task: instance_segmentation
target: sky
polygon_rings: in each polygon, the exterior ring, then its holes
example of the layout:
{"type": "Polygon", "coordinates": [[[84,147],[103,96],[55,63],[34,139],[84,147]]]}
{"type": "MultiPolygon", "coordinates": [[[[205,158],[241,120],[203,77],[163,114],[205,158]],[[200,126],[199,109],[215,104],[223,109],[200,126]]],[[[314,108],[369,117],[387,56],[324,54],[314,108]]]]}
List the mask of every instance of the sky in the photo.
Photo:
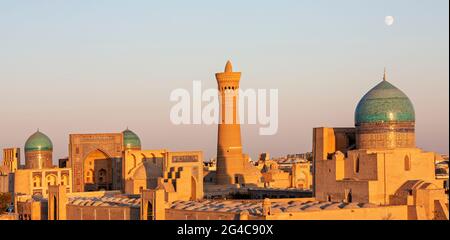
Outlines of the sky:
{"type": "Polygon", "coordinates": [[[173,102],[169,101],[170,92],[178,88],[192,89],[192,81],[201,81],[204,88],[216,88],[215,73],[223,71],[226,61],[231,60],[236,71],[242,72],[241,88],[279,89],[279,132],[272,136],[259,136],[259,125],[241,125],[243,149],[255,160],[259,152],[269,152],[272,157],[311,151],[313,127],[350,127],[354,125],[354,110],[360,98],[382,79],[383,69],[387,68],[389,81],[406,93],[415,105],[417,145],[425,150],[448,154],[449,143],[449,2],[445,0],[362,0],[285,0],[275,1],[253,0],[201,1],[93,0],[65,1],[47,0],[0,0],[0,147],[23,147],[26,140],[38,128],[52,139],[54,146],[54,162],[68,155],[69,133],[90,133],[119,132],[128,127],[140,136],[144,149],[169,149],[173,151],[203,150],[206,160],[216,155],[217,125],[173,125],[169,117],[173,102]],[[389,27],[383,22],[387,15],[395,16],[395,24],[389,27]]]}

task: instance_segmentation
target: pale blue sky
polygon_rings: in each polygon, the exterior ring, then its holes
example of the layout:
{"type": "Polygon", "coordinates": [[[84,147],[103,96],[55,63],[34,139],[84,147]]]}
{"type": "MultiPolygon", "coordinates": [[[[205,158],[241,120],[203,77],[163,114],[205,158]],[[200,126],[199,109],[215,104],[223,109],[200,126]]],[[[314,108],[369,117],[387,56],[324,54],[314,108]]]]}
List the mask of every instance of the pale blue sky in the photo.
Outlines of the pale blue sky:
{"type": "Polygon", "coordinates": [[[412,100],[416,108],[418,146],[427,150],[448,153],[449,125],[449,25],[448,0],[407,0],[363,1],[359,0],[225,1],[140,1],[86,0],[72,1],[0,0],[0,147],[23,146],[27,138],[38,128],[52,138],[55,148],[55,159],[67,156],[68,133],[107,132],[121,131],[128,126],[140,135],[145,149],[204,150],[206,159],[215,155],[217,126],[173,126],[169,118],[170,107],[169,94],[175,88],[192,88],[192,80],[200,80],[205,87],[216,87],[214,72],[222,71],[226,60],[231,59],[236,70],[243,72],[241,88],[278,88],[280,96],[280,123],[278,135],[270,136],[258,136],[258,126],[242,126],[244,150],[255,159],[259,152],[267,151],[276,156],[311,150],[312,128],[320,126],[352,126],[355,106],[364,94],[381,80],[383,68],[387,67],[390,81],[405,92],[412,100]],[[385,15],[393,15],[396,19],[394,26],[388,27],[383,23],[385,15]]]}

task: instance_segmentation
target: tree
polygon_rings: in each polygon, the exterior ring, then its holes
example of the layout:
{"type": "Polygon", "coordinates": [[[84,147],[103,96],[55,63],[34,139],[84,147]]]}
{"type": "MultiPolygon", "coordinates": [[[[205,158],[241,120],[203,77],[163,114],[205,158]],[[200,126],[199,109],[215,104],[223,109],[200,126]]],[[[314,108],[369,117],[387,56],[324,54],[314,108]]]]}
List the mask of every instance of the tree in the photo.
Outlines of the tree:
{"type": "Polygon", "coordinates": [[[0,193],[0,213],[6,212],[11,203],[12,199],[11,193],[0,193]]]}

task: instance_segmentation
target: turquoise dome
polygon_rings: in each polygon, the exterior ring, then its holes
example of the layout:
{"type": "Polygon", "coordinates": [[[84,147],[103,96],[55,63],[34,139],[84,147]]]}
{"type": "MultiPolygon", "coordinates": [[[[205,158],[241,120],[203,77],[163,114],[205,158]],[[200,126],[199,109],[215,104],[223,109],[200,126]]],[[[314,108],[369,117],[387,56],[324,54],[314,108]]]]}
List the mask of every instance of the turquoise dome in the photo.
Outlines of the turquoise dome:
{"type": "Polygon", "coordinates": [[[413,105],[409,98],[399,89],[384,79],[383,81],[370,90],[360,101],[355,112],[355,125],[358,125],[362,123],[373,123],[396,122],[415,122],[415,113],[413,105]]]}
{"type": "Polygon", "coordinates": [[[138,136],[132,131],[128,129],[126,129],[126,130],[122,132],[123,136],[123,141],[125,149],[141,149],[141,142],[138,136]]]}
{"type": "Polygon", "coordinates": [[[25,152],[38,151],[52,151],[53,149],[53,145],[49,137],[38,130],[38,131],[29,137],[25,144],[25,152]]]}

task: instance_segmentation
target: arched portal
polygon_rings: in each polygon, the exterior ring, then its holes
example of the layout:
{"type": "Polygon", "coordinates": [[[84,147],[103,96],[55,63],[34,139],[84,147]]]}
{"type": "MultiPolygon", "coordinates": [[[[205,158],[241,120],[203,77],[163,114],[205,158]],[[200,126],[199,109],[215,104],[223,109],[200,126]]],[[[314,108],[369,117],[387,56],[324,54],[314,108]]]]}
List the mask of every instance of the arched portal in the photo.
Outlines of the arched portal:
{"type": "Polygon", "coordinates": [[[92,151],[84,160],[83,169],[84,188],[86,191],[112,190],[112,159],[101,150],[92,151]]]}

